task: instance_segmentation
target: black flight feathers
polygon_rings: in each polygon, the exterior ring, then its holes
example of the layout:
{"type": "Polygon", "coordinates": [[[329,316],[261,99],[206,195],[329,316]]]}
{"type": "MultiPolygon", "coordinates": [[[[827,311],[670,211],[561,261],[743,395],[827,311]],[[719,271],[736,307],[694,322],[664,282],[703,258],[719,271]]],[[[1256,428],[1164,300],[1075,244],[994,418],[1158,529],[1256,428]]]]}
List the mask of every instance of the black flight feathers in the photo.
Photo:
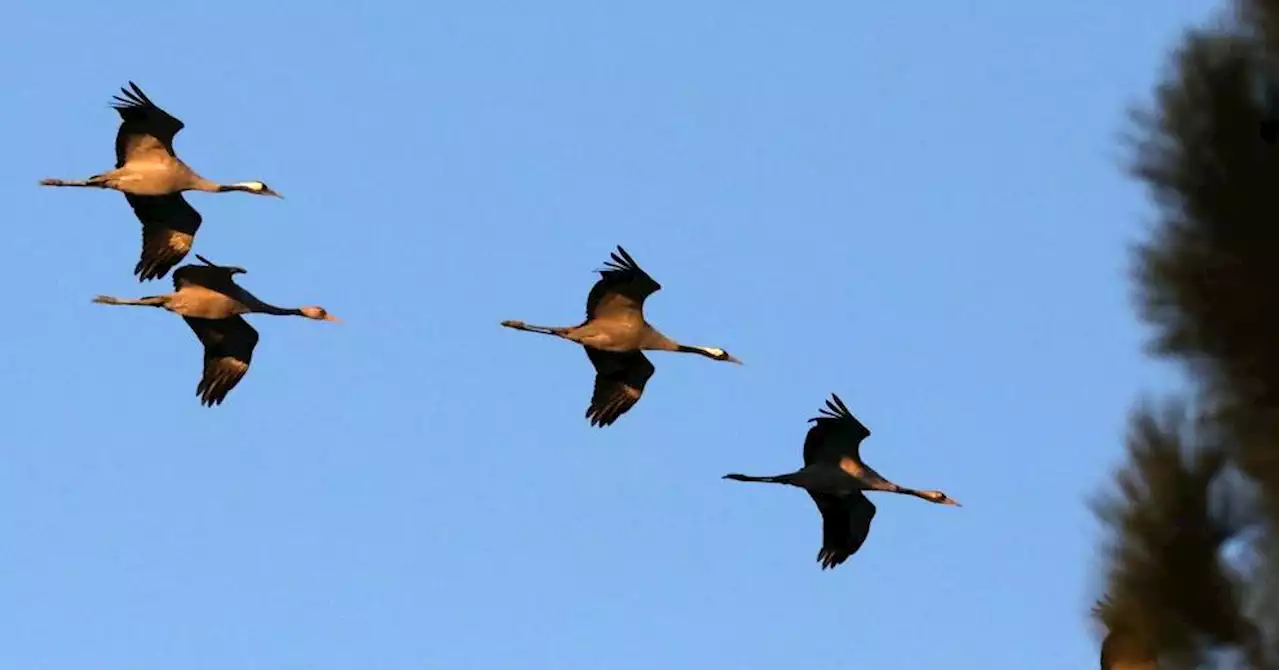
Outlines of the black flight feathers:
{"type": "Polygon", "coordinates": [[[129,81],[129,89],[121,88],[122,95],[114,95],[112,108],[118,111],[123,120],[127,122],[138,122],[162,127],[170,138],[184,127],[183,123],[154,104],[134,82],[129,81]]]}
{"type": "Polygon", "coordinates": [[[618,245],[615,252],[611,252],[610,256],[611,260],[605,262],[605,269],[598,270],[603,276],[607,277],[615,273],[642,272],[638,265],[625,249],[618,245]]]}
{"type": "Polygon", "coordinates": [[[857,458],[861,442],[870,436],[870,431],[859,421],[855,418],[837,395],[833,394],[820,411],[820,416],[809,419],[814,424],[806,434],[803,450],[803,460],[806,465],[836,456],[852,456],[857,458]]]}
{"type": "Polygon", "coordinates": [[[841,399],[834,392],[830,399],[826,401],[826,407],[819,410],[820,416],[810,418],[808,422],[816,422],[820,425],[829,422],[839,422],[852,429],[859,435],[860,440],[870,436],[871,432],[851,413],[841,399]]]}
{"type": "Polygon", "coordinates": [[[129,86],[132,90],[121,87],[121,91],[124,97],[116,95],[112,98],[117,102],[111,106],[118,110],[125,110],[137,108],[156,107],[154,104],[137,85],[132,81],[128,81],[129,86]]]}
{"type": "Polygon", "coordinates": [[[850,411],[837,394],[833,393],[830,399],[826,400],[826,407],[819,410],[820,416],[811,418],[810,417],[809,422],[820,421],[831,419],[839,420],[854,419],[850,411]]]}
{"type": "Polygon", "coordinates": [[[618,283],[635,283],[644,286],[647,294],[658,290],[662,287],[637,264],[627,251],[619,245],[610,255],[610,260],[605,262],[605,268],[596,271],[601,274],[602,279],[611,284],[618,283]]]}
{"type": "Polygon", "coordinates": [[[235,274],[246,274],[247,270],[234,266],[220,266],[212,262],[197,253],[195,257],[205,265],[190,264],[179,267],[173,274],[172,278],[175,290],[180,290],[186,284],[191,284],[226,293],[237,288],[233,278],[235,274]]]}
{"type": "MultiPolygon", "coordinates": [[[[649,295],[661,289],[661,285],[645,272],[622,247],[618,246],[605,264],[605,268],[597,270],[602,277],[592,286],[587,299],[587,319],[597,318],[602,302],[618,307],[618,302],[607,297],[611,294],[620,296],[633,303],[633,308],[642,304],[649,295]]],[[[606,307],[604,311],[609,312],[610,308],[606,307]]]]}
{"type": "Polygon", "coordinates": [[[246,269],[236,266],[222,266],[212,262],[200,254],[195,254],[195,257],[206,266],[214,268],[218,268],[227,271],[232,274],[248,274],[246,269]]]}

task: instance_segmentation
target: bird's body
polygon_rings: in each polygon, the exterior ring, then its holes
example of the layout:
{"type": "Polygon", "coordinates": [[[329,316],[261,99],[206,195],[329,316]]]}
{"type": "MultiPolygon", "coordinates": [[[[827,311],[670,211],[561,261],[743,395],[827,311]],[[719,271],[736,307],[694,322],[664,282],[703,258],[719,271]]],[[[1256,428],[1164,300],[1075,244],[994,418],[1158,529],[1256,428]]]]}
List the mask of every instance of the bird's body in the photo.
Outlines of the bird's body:
{"type": "Polygon", "coordinates": [[[634,322],[620,320],[609,320],[588,321],[576,327],[568,329],[563,338],[600,351],[620,353],[641,350],[674,350],[664,345],[666,338],[644,321],[634,322]]]}
{"type": "Polygon", "coordinates": [[[501,325],[521,330],[556,336],[582,345],[597,372],[592,399],[585,415],[593,426],[609,426],[638,402],[645,386],[655,369],[643,351],[668,351],[698,354],[716,360],[740,363],[737,359],[719,348],[684,345],[664,335],[646,321],[643,311],[644,301],[651,294],[661,289],[661,285],[639,267],[620,245],[588,294],[585,320],[577,326],[561,327],[532,326],[520,321],[505,320],[501,325]]]}
{"type": "Polygon", "coordinates": [[[211,290],[200,286],[189,286],[172,294],[164,306],[168,310],[187,317],[210,319],[222,319],[249,313],[251,310],[243,300],[238,300],[218,291],[211,290]]]}
{"type": "Polygon", "coordinates": [[[879,491],[911,495],[937,504],[960,505],[940,491],[910,489],[893,483],[865,464],[860,457],[860,443],[871,434],[869,430],[850,413],[839,397],[833,394],[820,416],[810,420],[816,423],[806,435],[803,453],[804,466],[795,472],[764,477],[735,474],[724,475],[725,480],[785,484],[805,489],[814,501],[823,517],[823,544],[817,556],[824,569],[832,568],[842,563],[859,549],[867,537],[876,509],[864,493],[868,491],[879,491]]]}
{"type": "Polygon", "coordinates": [[[240,268],[215,265],[197,255],[205,266],[188,265],[178,268],[173,274],[175,292],[136,299],[124,299],[100,295],[93,301],[102,304],[158,307],[182,316],[205,347],[203,375],[196,391],[204,405],[221,404],[228,393],[247,373],[259,336],[257,332],[241,315],[252,313],[304,316],[315,320],[338,321],[321,307],[281,308],[266,303],[234,283],[234,275],[246,272],[240,268]]]}
{"type": "Polygon", "coordinates": [[[784,475],[787,483],[814,492],[840,496],[850,495],[857,492],[877,489],[874,479],[869,478],[864,479],[860,474],[865,474],[867,469],[858,467],[847,458],[839,467],[832,467],[826,462],[819,462],[808,465],[789,475],[784,475]]]}
{"type": "Polygon", "coordinates": [[[121,191],[143,225],[142,253],[134,271],[140,281],[161,278],[189,252],[203,217],[182,196],[185,191],[220,192],[240,191],[259,195],[280,196],[261,181],[249,181],[223,185],[204,178],[178,158],[172,145],[174,137],[184,127],[183,123],[152,103],[137,85],[130,81],[131,90],[122,89],[124,97],[116,96],[114,107],[122,118],[115,143],[116,164],[114,169],[83,180],[43,179],[41,185],[108,189],[121,191]]]}

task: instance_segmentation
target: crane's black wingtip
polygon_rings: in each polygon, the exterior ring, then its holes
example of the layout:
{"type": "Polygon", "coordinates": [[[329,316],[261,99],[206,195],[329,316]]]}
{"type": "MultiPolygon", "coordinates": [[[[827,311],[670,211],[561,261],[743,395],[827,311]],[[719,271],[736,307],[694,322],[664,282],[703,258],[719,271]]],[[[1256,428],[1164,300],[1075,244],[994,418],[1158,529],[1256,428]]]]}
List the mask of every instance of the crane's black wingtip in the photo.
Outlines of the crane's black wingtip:
{"type": "Polygon", "coordinates": [[[821,416],[817,418],[843,419],[852,418],[852,414],[844,403],[837,394],[832,393],[830,398],[825,401],[825,407],[820,408],[819,412],[821,416]]]}
{"type": "Polygon", "coordinates": [[[210,408],[221,405],[225,399],[225,395],[219,396],[207,391],[198,391],[197,394],[201,396],[201,405],[210,408]]]}
{"type": "Polygon", "coordinates": [[[821,563],[821,569],[824,571],[834,569],[845,561],[849,556],[840,556],[834,551],[829,550],[824,547],[818,552],[817,562],[821,563]]]}
{"type": "Polygon", "coordinates": [[[168,268],[163,268],[165,269],[150,267],[140,268],[135,269],[135,273],[140,283],[154,280],[162,278],[168,273],[168,268]]]}

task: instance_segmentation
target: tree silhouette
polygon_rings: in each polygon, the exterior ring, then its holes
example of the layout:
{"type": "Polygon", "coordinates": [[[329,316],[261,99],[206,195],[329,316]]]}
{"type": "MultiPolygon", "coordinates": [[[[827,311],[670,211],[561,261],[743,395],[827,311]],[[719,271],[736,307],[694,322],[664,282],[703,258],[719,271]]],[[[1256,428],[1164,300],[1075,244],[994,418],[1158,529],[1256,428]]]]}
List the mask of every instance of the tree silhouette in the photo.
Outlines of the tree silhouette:
{"type": "Polygon", "coordinates": [[[1241,667],[1276,669],[1277,417],[1277,157],[1275,139],[1277,85],[1275,0],[1237,0],[1217,26],[1189,33],[1174,56],[1171,71],[1157,88],[1153,108],[1136,113],[1133,173],[1149,188],[1159,216],[1148,238],[1135,249],[1133,270],[1140,315],[1153,329],[1152,352],[1181,363],[1191,383],[1188,401],[1143,405],[1132,416],[1126,463],[1115,476],[1115,490],[1095,502],[1095,511],[1108,527],[1106,594],[1093,611],[1108,631],[1102,650],[1103,669],[1162,668],[1241,667]]]}
{"type": "Polygon", "coordinates": [[[1134,413],[1128,444],[1129,464],[1116,475],[1116,492],[1096,503],[1096,511],[1117,534],[1110,548],[1111,569],[1108,578],[1108,595],[1094,611],[1110,631],[1103,651],[1123,650],[1130,662],[1157,652],[1169,667],[1204,667],[1216,654],[1233,649],[1248,657],[1257,655],[1258,633],[1251,619],[1243,614],[1238,587],[1241,577],[1222,557],[1224,546],[1256,527],[1259,518],[1253,498],[1240,495],[1243,481],[1232,481],[1227,450],[1215,437],[1211,421],[1190,419],[1179,404],[1169,403],[1159,410],[1144,406],[1134,413]]]}

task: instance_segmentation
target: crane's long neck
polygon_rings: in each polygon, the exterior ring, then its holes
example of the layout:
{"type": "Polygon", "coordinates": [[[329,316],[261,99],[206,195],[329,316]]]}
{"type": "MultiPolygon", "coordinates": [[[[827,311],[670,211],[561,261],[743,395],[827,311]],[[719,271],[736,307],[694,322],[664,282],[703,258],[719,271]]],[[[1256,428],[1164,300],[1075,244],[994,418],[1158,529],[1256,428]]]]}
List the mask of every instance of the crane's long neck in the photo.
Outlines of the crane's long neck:
{"type": "Polygon", "coordinates": [[[247,192],[251,193],[256,192],[255,185],[247,183],[217,184],[201,177],[199,177],[202,186],[196,190],[212,192],[247,192]]]}
{"type": "Polygon", "coordinates": [[[240,182],[228,184],[220,184],[204,177],[197,173],[183,163],[183,167],[187,173],[186,180],[188,190],[213,193],[230,192],[247,192],[254,193],[258,191],[260,187],[256,182],[240,182]]]}
{"type": "Polygon", "coordinates": [[[241,289],[241,293],[240,300],[248,307],[250,312],[273,315],[290,316],[300,316],[305,315],[300,308],[285,308],[269,304],[263,301],[247,291],[241,289]]]}
{"type": "Polygon", "coordinates": [[[645,350],[693,353],[709,356],[711,355],[701,347],[687,346],[667,336],[646,321],[642,324],[643,332],[639,348],[645,350]]]}
{"type": "Polygon", "coordinates": [[[661,332],[646,321],[641,324],[642,331],[640,338],[639,348],[643,350],[662,351],[681,351],[681,345],[676,341],[666,336],[661,332]]]}
{"type": "Polygon", "coordinates": [[[186,173],[184,178],[185,184],[183,190],[187,190],[214,193],[223,191],[225,187],[200,175],[183,163],[180,167],[186,173]]]}
{"type": "Polygon", "coordinates": [[[657,350],[696,354],[714,360],[720,361],[729,360],[733,362],[741,362],[726,355],[724,351],[717,348],[683,344],[665,335],[650,325],[645,323],[646,331],[640,348],[647,350],[657,350]]]}
{"type": "Polygon", "coordinates": [[[901,486],[894,484],[890,484],[890,488],[885,489],[891,492],[901,494],[917,497],[930,502],[935,502],[929,492],[923,491],[901,486]]]}
{"type": "Polygon", "coordinates": [[[284,308],[272,305],[259,301],[259,304],[255,305],[253,309],[254,312],[273,315],[290,316],[305,316],[304,312],[298,308],[284,308]]]}
{"type": "Polygon", "coordinates": [[[676,343],[672,350],[683,353],[691,353],[703,356],[715,360],[719,360],[721,352],[712,348],[693,345],[685,345],[676,343]]]}

